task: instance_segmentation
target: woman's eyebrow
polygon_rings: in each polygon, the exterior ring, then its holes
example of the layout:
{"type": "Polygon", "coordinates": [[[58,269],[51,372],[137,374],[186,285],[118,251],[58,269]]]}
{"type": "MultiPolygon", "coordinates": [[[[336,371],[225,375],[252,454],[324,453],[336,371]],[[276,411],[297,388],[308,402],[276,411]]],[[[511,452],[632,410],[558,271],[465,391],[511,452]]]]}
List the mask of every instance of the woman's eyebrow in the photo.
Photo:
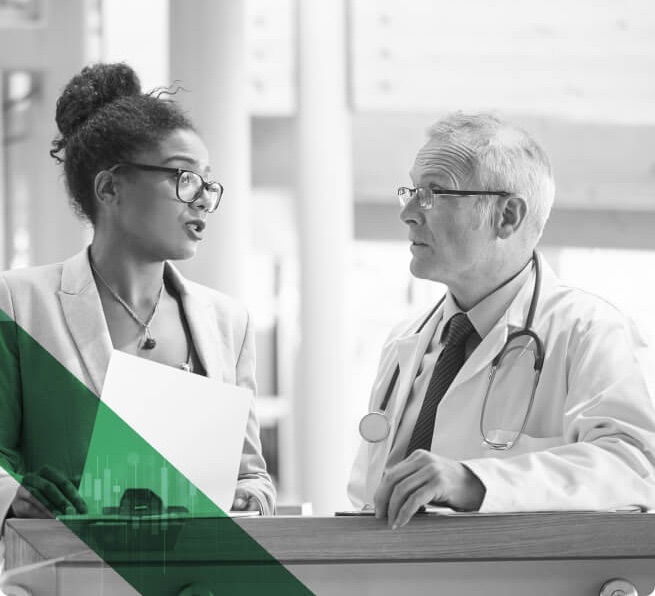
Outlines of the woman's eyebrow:
{"type": "Polygon", "coordinates": [[[211,173],[211,167],[207,164],[203,169],[196,160],[187,156],[181,155],[174,155],[164,159],[163,164],[167,164],[170,162],[178,161],[187,162],[189,169],[190,169],[199,173],[205,177],[209,176],[211,173]]]}
{"type": "Polygon", "coordinates": [[[197,166],[197,162],[193,159],[187,156],[181,155],[173,155],[164,159],[163,162],[164,164],[168,163],[172,161],[181,161],[185,162],[191,166],[197,166]]]}

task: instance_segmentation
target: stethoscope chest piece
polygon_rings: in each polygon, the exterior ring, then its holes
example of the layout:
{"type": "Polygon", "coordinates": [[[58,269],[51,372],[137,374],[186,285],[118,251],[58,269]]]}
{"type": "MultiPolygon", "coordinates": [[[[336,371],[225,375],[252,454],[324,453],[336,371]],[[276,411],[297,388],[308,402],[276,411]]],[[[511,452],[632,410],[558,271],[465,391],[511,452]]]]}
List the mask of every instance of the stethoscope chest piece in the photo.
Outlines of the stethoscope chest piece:
{"type": "Polygon", "coordinates": [[[368,413],[360,419],[359,427],[360,435],[367,441],[373,443],[381,442],[390,435],[390,424],[388,419],[382,411],[377,410],[368,413]]]}

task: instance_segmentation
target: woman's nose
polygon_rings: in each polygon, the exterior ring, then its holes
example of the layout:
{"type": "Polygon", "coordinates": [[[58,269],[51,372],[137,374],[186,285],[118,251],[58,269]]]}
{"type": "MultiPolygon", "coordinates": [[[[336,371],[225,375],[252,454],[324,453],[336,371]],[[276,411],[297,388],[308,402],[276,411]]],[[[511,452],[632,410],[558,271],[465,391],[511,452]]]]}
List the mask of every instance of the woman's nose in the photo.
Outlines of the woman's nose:
{"type": "Polygon", "coordinates": [[[211,193],[207,189],[207,187],[203,184],[198,193],[195,199],[192,204],[195,208],[200,209],[207,211],[211,210],[212,204],[212,200],[211,193]]]}

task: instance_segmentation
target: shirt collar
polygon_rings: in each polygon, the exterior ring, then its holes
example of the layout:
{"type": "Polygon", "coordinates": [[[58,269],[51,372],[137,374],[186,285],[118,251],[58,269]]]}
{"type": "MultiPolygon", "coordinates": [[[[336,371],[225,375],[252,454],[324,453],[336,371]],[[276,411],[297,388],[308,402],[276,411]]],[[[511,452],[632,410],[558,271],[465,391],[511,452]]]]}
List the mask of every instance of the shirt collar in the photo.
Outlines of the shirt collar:
{"type": "Polygon", "coordinates": [[[445,339],[444,334],[448,321],[457,313],[464,312],[469,318],[480,338],[484,338],[491,330],[508,308],[529,277],[531,269],[532,259],[516,275],[491,293],[468,311],[463,311],[457,304],[450,290],[447,291],[444,303],[442,320],[436,334],[442,343],[445,339]]]}

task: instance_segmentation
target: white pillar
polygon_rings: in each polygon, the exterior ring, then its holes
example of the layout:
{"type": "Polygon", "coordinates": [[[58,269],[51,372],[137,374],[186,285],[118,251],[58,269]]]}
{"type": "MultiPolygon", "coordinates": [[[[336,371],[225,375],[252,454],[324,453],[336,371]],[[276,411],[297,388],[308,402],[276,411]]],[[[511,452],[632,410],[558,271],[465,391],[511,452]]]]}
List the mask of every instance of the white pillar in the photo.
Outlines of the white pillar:
{"type": "Polygon", "coordinates": [[[348,316],[346,279],[350,265],[349,258],[353,233],[353,211],[351,161],[351,119],[347,103],[346,28],[346,0],[299,0],[298,47],[298,163],[297,194],[301,280],[301,343],[297,363],[298,386],[294,398],[294,412],[298,444],[300,497],[313,503],[314,514],[329,514],[346,503],[346,483],[351,463],[350,437],[352,429],[344,417],[345,405],[350,398],[348,390],[348,316]]]}
{"type": "Polygon", "coordinates": [[[51,0],[44,4],[46,25],[41,37],[43,66],[40,91],[35,111],[35,121],[32,128],[32,163],[29,168],[34,173],[30,185],[30,223],[31,263],[37,265],[59,261],[68,257],[81,249],[90,238],[89,227],[82,224],[70,208],[64,183],[62,166],[57,166],[48,153],[57,130],[54,119],[57,100],[67,82],[88,62],[98,58],[91,50],[88,23],[89,3],[84,0],[51,0]]]}
{"type": "Polygon", "coordinates": [[[188,92],[181,91],[175,97],[188,111],[209,151],[212,168],[212,177],[224,184],[225,192],[219,210],[210,215],[209,225],[195,258],[179,265],[190,278],[243,300],[245,292],[247,255],[251,242],[252,222],[248,214],[248,206],[250,195],[250,146],[249,117],[246,100],[247,82],[245,68],[245,8],[243,0],[170,0],[170,80],[177,80],[188,92]]]}
{"type": "MultiPolygon", "coordinates": [[[[6,159],[5,152],[5,143],[0,141],[0,271],[4,270],[8,267],[7,256],[7,246],[8,242],[7,233],[7,217],[6,219],[7,209],[6,194],[7,182],[5,176],[5,163],[6,159]]],[[[4,85],[2,65],[0,63],[0,98],[4,98],[4,85]]],[[[0,114],[0,139],[5,139],[4,122],[4,114],[0,114]]]]}

